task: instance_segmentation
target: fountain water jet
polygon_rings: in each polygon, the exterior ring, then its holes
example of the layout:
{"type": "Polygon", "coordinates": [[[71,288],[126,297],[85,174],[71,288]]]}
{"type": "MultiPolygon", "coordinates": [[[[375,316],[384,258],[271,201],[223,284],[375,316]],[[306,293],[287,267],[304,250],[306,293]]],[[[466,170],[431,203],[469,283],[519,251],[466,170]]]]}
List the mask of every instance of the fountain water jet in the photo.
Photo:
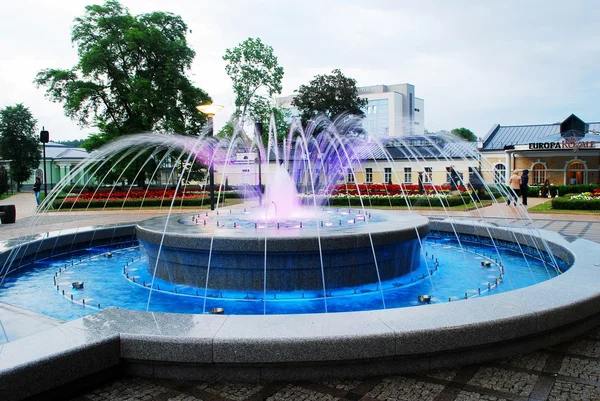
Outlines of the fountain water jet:
{"type": "MultiPolygon", "coordinates": [[[[131,166],[150,144],[155,147],[146,163],[171,159],[172,166],[185,166],[177,181],[167,183],[183,190],[177,198],[160,200],[168,205],[168,215],[124,226],[89,229],[29,240],[1,254],[3,278],[10,288],[34,259],[38,270],[58,254],[117,243],[127,245],[146,237],[146,248],[174,245],[170,257],[161,262],[164,253],[156,253],[156,261],[164,264],[167,277],[172,263],[193,262],[183,276],[203,265],[193,252],[207,252],[215,258],[208,263],[204,282],[209,296],[203,297],[195,287],[175,286],[173,276],[151,289],[186,312],[202,313],[222,306],[213,303],[227,302],[227,290],[210,284],[211,278],[230,284],[229,261],[222,266],[217,259],[236,256],[245,266],[249,253],[258,251],[262,256],[262,288],[244,294],[248,303],[261,302],[263,315],[272,302],[289,303],[284,292],[271,293],[271,288],[286,288],[278,273],[269,276],[271,267],[285,267],[285,259],[269,265],[269,250],[280,251],[281,258],[309,249],[313,254],[312,270],[322,281],[306,279],[311,289],[297,292],[302,300],[320,293],[316,302],[325,302],[327,312],[346,301],[345,313],[251,316],[147,313],[110,308],[69,324],[77,330],[56,329],[60,344],[45,335],[44,355],[12,352],[23,359],[13,363],[19,371],[42,369],[45,373],[64,372],[65,355],[102,351],[113,358],[87,358],[103,362],[111,360],[97,369],[111,368],[110,363],[123,363],[130,374],[151,371],[158,376],[168,376],[176,372],[205,377],[252,378],[332,378],[430,369],[524,352],[561,341],[599,322],[600,282],[591,257],[598,244],[564,238],[556,234],[506,224],[508,219],[488,223],[476,209],[473,219],[452,218],[440,193],[427,198],[427,202],[442,204],[442,214],[428,213],[429,219],[414,213],[379,212],[371,206],[391,201],[392,196],[347,198],[344,204],[327,205],[340,199],[326,195],[334,184],[347,181],[345,174],[363,171],[366,162],[382,171],[392,158],[383,144],[355,141],[339,135],[343,125],[326,128],[327,135],[286,142],[284,156],[276,155],[290,172],[302,203],[313,214],[297,228],[295,218],[281,219],[279,209],[270,221],[248,198],[233,221],[222,214],[205,212],[200,225],[177,206],[186,191],[187,161],[214,162],[223,183],[231,165],[235,140],[225,144],[211,140],[149,135],[128,138],[97,153],[88,164],[73,172],[72,179],[77,181],[83,171],[98,172],[102,178],[91,193],[99,194],[113,155],[126,153],[131,166]],[[385,250],[388,241],[395,247],[408,242],[425,270],[417,276],[395,271],[389,275],[384,262],[375,267],[373,261],[391,255],[403,260],[408,253],[385,250]],[[358,253],[372,262],[366,269],[370,277],[355,277],[363,270],[354,266],[344,267],[330,281],[326,259],[352,259],[346,247],[352,242],[365,244],[358,253]],[[425,292],[420,287],[412,302],[418,302],[418,295],[429,296],[430,304],[398,309],[385,299],[386,310],[382,310],[384,296],[431,283],[425,292]],[[554,279],[500,294],[515,276],[531,274],[535,264],[550,277],[556,269],[569,270],[554,279]],[[462,286],[449,296],[442,280],[434,286],[435,275],[462,270],[466,273],[458,279],[462,286]],[[351,296],[337,294],[336,279],[365,284],[349,289],[351,296]],[[362,298],[370,299],[370,312],[347,312],[362,298]],[[65,343],[65,336],[84,331],[85,339],[65,343]],[[441,253],[459,257],[451,264],[441,253]],[[395,241],[408,233],[412,236],[405,242],[395,241]],[[495,261],[482,269],[481,260],[495,261]],[[408,230],[396,230],[403,220],[408,230]],[[520,265],[512,264],[518,257],[526,261],[520,265]],[[326,253],[338,246],[336,255],[326,253]],[[198,310],[198,300],[206,305],[198,310]]],[[[127,289],[125,298],[150,293],[129,248],[113,249],[112,265],[126,258],[127,266],[117,265],[127,289]]],[[[430,162],[405,141],[393,151],[401,151],[421,167],[430,162]]],[[[92,269],[84,257],[62,274],[73,275],[92,269]]],[[[71,276],[67,282],[84,281],[86,295],[94,290],[94,281],[71,276]]],[[[492,200],[500,200],[504,190],[487,186],[492,200]]],[[[6,288],[0,289],[3,302],[15,295],[6,288]]],[[[21,345],[35,349],[36,339],[22,339],[21,345]]],[[[274,149],[263,149],[262,161],[269,160],[274,149]]],[[[46,207],[53,203],[63,186],[45,201],[46,207]]],[[[0,378],[9,377],[4,364],[0,359],[0,378]]],[[[161,173],[158,167],[148,175],[156,182],[161,173]]],[[[256,280],[250,279],[239,283],[241,289],[256,280]]],[[[405,192],[401,195],[410,206],[412,198],[405,192]]],[[[43,291],[38,291],[37,300],[45,302],[43,291]]],[[[13,344],[6,344],[2,352],[11,352],[13,344]]],[[[63,201],[64,206],[75,207],[76,202],[63,201]]],[[[85,296],[87,312],[92,297],[85,296]]],[[[177,176],[172,168],[166,178],[177,176]]],[[[104,270],[98,281],[107,280],[104,270]]],[[[52,285],[52,298],[59,290],[52,285]]],[[[80,307],[75,298],[70,307],[80,307]]],[[[75,197],[84,198],[83,188],[75,197]]],[[[247,270],[239,269],[234,274],[244,274],[247,270]]],[[[472,195],[461,198],[466,204],[472,195]]]]}

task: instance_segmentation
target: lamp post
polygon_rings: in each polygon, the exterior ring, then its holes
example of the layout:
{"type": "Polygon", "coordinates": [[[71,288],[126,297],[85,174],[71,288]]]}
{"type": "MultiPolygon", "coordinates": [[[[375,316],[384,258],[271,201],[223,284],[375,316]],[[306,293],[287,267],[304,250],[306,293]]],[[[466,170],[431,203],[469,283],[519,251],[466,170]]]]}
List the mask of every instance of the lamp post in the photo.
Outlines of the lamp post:
{"type": "Polygon", "coordinates": [[[43,145],[43,170],[44,178],[43,176],[44,182],[44,194],[46,198],[47,196],[47,184],[46,163],[46,157],[45,146],[49,141],[49,131],[45,130],[44,126],[43,128],[42,126],[42,130],[40,133],[40,141],[43,145]]]}
{"type": "MultiPolygon", "coordinates": [[[[196,106],[197,111],[198,110],[207,116],[209,125],[209,136],[213,137],[214,133],[214,128],[213,117],[218,111],[222,110],[224,106],[211,104],[205,104],[196,106]]],[[[209,162],[209,180],[210,202],[210,209],[213,210],[215,209],[214,195],[214,170],[212,156],[209,162]]]]}

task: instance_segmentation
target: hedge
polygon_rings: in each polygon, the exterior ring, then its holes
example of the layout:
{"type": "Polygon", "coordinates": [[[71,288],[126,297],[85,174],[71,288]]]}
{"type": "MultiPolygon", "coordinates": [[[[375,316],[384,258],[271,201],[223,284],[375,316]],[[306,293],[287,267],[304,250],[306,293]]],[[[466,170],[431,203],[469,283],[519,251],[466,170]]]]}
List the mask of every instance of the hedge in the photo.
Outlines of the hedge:
{"type": "Polygon", "coordinates": [[[330,198],[329,205],[336,206],[362,206],[363,203],[365,207],[376,206],[391,206],[398,207],[407,206],[407,198],[411,207],[424,206],[441,207],[442,205],[446,207],[465,205],[465,200],[460,196],[451,196],[439,198],[423,196],[421,197],[371,197],[373,198],[365,197],[362,198],[362,205],[359,196],[350,196],[348,197],[342,197],[330,198]]]}
{"type": "Polygon", "coordinates": [[[570,197],[558,197],[551,200],[552,209],[573,210],[600,210],[600,199],[585,200],[579,199],[570,199],[570,197]]]}
{"type": "MultiPolygon", "coordinates": [[[[596,184],[580,184],[578,185],[561,185],[557,186],[553,185],[549,186],[550,190],[551,196],[554,197],[558,194],[560,196],[573,193],[578,193],[593,192],[595,189],[600,188],[600,185],[596,184]]],[[[543,186],[530,186],[528,192],[528,197],[539,197],[543,186]]]]}

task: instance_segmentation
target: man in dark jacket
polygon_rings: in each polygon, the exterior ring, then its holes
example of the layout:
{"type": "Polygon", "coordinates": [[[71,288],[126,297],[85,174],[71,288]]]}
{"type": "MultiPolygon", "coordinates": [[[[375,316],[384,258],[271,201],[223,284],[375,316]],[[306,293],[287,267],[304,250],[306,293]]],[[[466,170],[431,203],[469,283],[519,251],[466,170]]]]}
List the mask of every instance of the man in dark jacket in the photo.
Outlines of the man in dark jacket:
{"type": "Polygon", "coordinates": [[[521,191],[522,201],[523,205],[527,205],[527,194],[528,190],[529,174],[528,176],[529,170],[524,168],[523,173],[523,174],[521,178],[521,188],[520,186],[521,191]]]}

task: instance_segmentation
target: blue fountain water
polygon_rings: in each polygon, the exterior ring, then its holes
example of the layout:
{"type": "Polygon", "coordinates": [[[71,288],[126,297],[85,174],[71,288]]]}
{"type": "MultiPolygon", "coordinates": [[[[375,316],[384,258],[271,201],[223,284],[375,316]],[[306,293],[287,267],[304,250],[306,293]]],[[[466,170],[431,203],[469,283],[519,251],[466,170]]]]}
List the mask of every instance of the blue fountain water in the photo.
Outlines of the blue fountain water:
{"type": "MultiPolygon", "coordinates": [[[[7,276],[0,294],[0,301],[65,320],[71,320],[110,306],[145,311],[151,279],[146,263],[146,255],[136,242],[104,248],[92,248],[56,258],[38,261],[15,274],[7,276]],[[84,289],[72,289],[72,282],[84,281],[84,289]]],[[[524,256],[521,252],[501,246],[504,274],[502,278],[500,266],[494,261],[495,247],[462,240],[462,250],[454,239],[438,237],[434,234],[424,241],[424,254],[419,268],[411,274],[382,283],[386,309],[419,305],[418,296],[424,294],[432,295],[432,303],[454,301],[468,297],[491,295],[535,284],[555,276],[557,272],[549,272],[536,255],[537,251],[531,250],[531,255],[524,256]],[[491,262],[487,268],[482,262],[491,262]]],[[[264,309],[267,314],[312,313],[325,312],[323,294],[315,291],[267,292],[266,308],[263,301],[264,293],[209,289],[204,310],[204,289],[170,283],[156,278],[149,310],[162,312],[203,313],[212,308],[224,308],[226,314],[262,314],[264,309]]],[[[327,293],[327,312],[337,312],[382,309],[381,293],[376,283],[357,287],[337,289],[327,293]]],[[[559,267],[564,271],[569,267],[564,264],[559,267]]]]}

